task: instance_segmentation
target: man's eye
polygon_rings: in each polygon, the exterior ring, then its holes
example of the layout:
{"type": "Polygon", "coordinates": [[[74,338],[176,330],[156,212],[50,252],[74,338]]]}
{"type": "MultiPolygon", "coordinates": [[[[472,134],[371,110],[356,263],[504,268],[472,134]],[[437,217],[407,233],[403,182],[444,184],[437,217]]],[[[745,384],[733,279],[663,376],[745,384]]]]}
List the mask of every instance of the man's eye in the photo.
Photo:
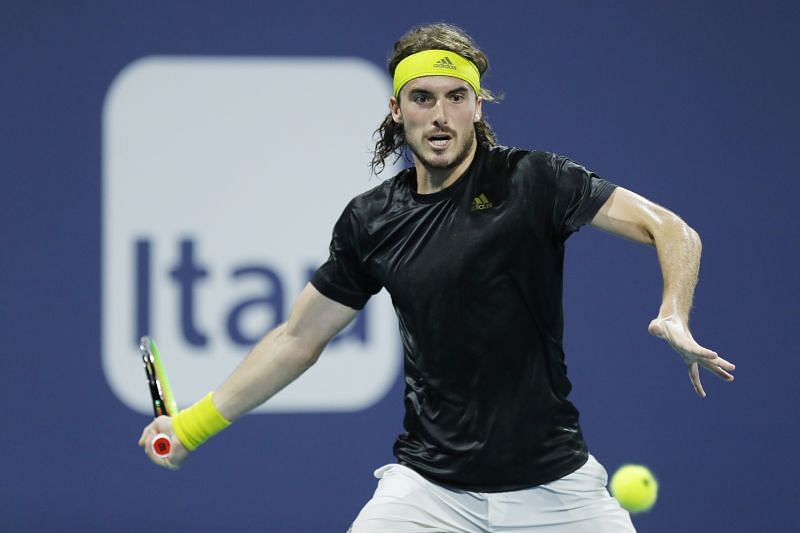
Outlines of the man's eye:
{"type": "Polygon", "coordinates": [[[424,104],[422,103],[427,103],[429,100],[428,96],[424,95],[416,95],[413,99],[415,103],[424,104]]]}
{"type": "Polygon", "coordinates": [[[464,100],[464,95],[459,93],[458,94],[454,94],[451,99],[455,102],[460,102],[464,100]]]}

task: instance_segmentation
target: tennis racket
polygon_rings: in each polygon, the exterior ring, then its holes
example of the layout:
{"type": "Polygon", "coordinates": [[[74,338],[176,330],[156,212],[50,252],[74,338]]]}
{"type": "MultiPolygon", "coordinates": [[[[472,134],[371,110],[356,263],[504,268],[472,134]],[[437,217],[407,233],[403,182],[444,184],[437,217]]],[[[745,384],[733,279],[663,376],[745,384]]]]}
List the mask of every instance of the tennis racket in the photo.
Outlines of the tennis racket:
{"type": "MultiPolygon", "coordinates": [[[[155,417],[162,416],[174,416],[178,411],[173,393],[162,361],[155,343],[151,338],[144,336],[140,339],[140,349],[147,378],[148,387],[150,392],[154,414],[155,417]]],[[[160,433],[151,441],[153,452],[157,455],[164,457],[169,455],[171,448],[171,441],[167,435],[160,433]]]]}

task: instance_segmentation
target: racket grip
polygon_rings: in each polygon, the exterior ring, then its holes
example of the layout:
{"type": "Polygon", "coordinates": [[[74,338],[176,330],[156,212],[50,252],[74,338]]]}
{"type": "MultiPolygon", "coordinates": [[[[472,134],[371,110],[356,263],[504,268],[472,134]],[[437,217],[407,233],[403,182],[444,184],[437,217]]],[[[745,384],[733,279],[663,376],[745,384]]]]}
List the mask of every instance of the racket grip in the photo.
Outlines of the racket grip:
{"type": "Polygon", "coordinates": [[[170,454],[171,448],[171,440],[167,435],[162,433],[158,433],[151,442],[152,451],[159,457],[166,457],[170,454]]]}

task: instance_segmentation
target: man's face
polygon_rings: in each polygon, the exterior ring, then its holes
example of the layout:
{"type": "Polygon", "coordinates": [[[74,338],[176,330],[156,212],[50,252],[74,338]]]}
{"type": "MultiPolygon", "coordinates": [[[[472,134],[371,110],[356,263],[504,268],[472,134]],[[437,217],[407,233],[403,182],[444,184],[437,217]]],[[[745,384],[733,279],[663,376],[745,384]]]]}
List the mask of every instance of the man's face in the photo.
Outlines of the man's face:
{"type": "Polygon", "coordinates": [[[395,122],[403,125],[406,142],[418,160],[429,169],[451,169],[457,167],[470,153],[475,141],[474,123],[481,119],[481,99],[476,99],[474,91],[469,84],[460,79],[447,76],[427,76],[414,79],[406,84],[402,89],[399,96],[400,101],[394,98],[390,101],[392,116],[395,122]]]}

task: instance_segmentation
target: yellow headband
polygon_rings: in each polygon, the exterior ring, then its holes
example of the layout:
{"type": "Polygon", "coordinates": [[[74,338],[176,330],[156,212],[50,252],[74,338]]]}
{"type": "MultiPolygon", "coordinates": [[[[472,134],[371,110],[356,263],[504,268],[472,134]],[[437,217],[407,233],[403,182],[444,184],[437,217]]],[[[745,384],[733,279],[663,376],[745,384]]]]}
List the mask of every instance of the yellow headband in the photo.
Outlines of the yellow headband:
{"type": "Polygon", "coordinates": [[[426,50],[411,55],[405,58],[397,65],[394,75],[394,96],[398,97],[400,91],[405,84],[414,79],[425,76],[447,76],[462,79],[471,85],[475,92],[476,96],[480,96],[480,73],[474,63],[455,53],[447,50],[426,50]]]}

